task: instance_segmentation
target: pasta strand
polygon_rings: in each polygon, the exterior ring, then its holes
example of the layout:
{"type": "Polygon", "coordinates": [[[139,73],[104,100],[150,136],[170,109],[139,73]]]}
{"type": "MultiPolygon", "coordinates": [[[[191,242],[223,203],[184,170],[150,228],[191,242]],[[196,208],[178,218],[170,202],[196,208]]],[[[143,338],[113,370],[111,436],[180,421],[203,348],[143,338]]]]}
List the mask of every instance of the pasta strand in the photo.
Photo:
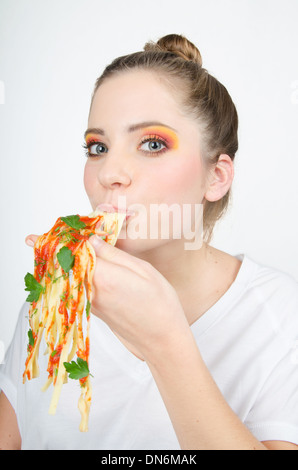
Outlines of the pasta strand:
{"type": "Polygon", "coordinates": [[[39,237],[34,245],[34,282],[26,290],[32,289],[33,298],[29,310],[29,339],[28,352],[23,375],[23,382],[39,376],[38,356],[42,338],[46,344],[45,354],[48,358],[48,378],[41,391],[46,391],[52,384],[53,390],[48,414],[55,414],[58,404],[63,384],[67,382],[68,375],[65,366],[75,364],[72,357],[77,356],[77,369],[81,364],[81,369],[75,378],[79,379],[81,392],[78,402],[78,406],[81,416],[80,431],[84,432],[88,431],[88,424],[92,393],[89,366],[90,344],[90,325],[92,294],[92,281],[95,269],[96,257],[93,247],[88,240],[91,235],[98,233],[108,243],[115,244],[125,218],[124,214],[95,212],[87,216],[70,216],[58,218],[51,230],[39,237]]]}

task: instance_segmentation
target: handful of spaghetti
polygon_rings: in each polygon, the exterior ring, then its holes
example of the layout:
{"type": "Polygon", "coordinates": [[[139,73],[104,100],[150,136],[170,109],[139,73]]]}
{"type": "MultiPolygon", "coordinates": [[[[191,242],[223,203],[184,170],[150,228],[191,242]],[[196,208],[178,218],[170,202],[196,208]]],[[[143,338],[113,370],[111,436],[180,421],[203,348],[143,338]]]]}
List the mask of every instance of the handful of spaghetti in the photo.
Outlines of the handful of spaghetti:
{"type": "Polygon", "coordinates": [[[26,291],[30,292],[26,300],[30,303],[29,313],[28,352],[23,375],[23,382],[39,376],[38,360],[40,343],[43,335],[47,346],[46,353],[48,357],[48,378],[43,388],[45,391],[52,383],[53,392],[49,410],[49,414],[55,414],[62,386],[68,380],[68,376],[79,380],[81,389],[78,405],[81,415],[80,431],[87,432],[92,391],[89,367],[90,339],[90,313],[92,298],[92,282],[95,266],[96,256],[93,248],[89,241],[90,236],[96,234],[100,236],[108,243],[115,245],[125,217],[122,213],[95,212],[87,216],[72,215],[58,218],[52,229],[38,238],[34,247],[34,274],[27,273],[25,277],[26,291]],[[85,328],[82,327],[85,313],[85,328]],[[77,361],[72,360],[76,354],[77,361]]]}

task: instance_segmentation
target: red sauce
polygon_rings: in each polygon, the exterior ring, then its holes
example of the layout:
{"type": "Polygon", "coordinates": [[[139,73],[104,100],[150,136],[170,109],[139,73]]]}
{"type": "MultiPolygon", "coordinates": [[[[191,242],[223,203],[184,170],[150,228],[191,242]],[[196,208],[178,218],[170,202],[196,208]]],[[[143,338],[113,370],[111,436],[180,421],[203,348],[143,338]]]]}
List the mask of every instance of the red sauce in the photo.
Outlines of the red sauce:
{"type": "MultiPolygon", "coordinates": [[[[50,350],[55,349],[49,357],[47,370],[50,378],[52,376],[54,385],[56,381],[56,372],[59,365],[60,358],[64,343],[65,336],[71,325],[77,320],[78,324],[77,328],[81,346],[77,346],[77,356],[88,361],[90,350],[90,344],[88,335],[84,340],[80,317],[78,318],[77,310],[81,299],[84,294],[84,280],[80,271],[81,262],[78,250],[82,243],[88,240],[95,231],[96,226],[101,224],[103,216],[99,216],[92,218],[84,216],[79,218],[86,226],[78,230],[71,227],[62,220],[58,218],[55,224],[50,231],[43,235],[44,238],[40,240],[40,244],[34,250],[34,262],[35,260],[34,275],[35,279],[40,282],[44,279],[46,287],[52,282],[55,275],[55,271],[59,266],[58,260],[55,266],[53,266],[53,258],[59,243],[69,248],[75,257],[75,263],[72,269],[73,282],[77,285],[77,296],[70,298],[70,282],[65,283],[65,290],[60,298],[58,309],[58,313],[62,316],[62,337],[58,345],[49,344],[50,350]]],[[[34,350],[34,346],[28,345],[28,354],[23,379],[27,378],[31,379],[31,372],[27,367],[32,357],[34,350]]],[[[51,341],[51,330],[54,325],[55,319],[47,329],[48,333],[47,341],[51,341]]],[[[31,317],[33,316],[37,303],[32,301],[30,312],[31,317]]],[[[79,380],[82,387],[85,384],[88,376],[79,380]]],[[[90,264],[89,269],[93,269],[93,260],[89,259],[90,264]]],[[[36,343],[37,333],[33,333],[34,342],[36,343]]],[[[88,282],[86,286],[87,293],[91,287],[88,282]]]]}

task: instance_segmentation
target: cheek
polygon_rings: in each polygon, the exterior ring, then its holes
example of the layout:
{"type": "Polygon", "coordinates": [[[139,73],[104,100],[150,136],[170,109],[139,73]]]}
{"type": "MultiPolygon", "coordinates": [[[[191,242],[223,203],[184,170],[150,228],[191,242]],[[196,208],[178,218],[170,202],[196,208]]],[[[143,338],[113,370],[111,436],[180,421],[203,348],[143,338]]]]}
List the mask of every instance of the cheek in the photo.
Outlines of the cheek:
{"type": "Polygon", "coordinates": [[[200,158],[196,155],[177,159],[177,161],[159,168],[152,179],[156,191],[163,194],[163,199],[171,202],[200,203],[202,200],[204,195],[205,179],[205,172],[200,158]]]}
{"type": "Polygon", "coordinates": [[[92,165],[91,165],[87,162],[86,161],[84,172],[84,186],[87,194],[89,198],[93,196],[92,195],[95,190],[96,185],[97,181],[97,173],[92,165]]]}

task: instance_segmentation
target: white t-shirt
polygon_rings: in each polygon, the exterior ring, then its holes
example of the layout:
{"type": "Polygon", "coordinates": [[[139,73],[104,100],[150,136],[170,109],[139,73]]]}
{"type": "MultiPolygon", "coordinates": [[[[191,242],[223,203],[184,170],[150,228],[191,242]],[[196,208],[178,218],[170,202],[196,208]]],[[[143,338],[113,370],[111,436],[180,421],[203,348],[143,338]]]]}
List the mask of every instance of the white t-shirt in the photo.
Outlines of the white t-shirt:
{"type": "MultiPolygon", "coordinates": [[[[219,301],[191,326],[203,359],[229,405],[255,436],[260,440],[284,440],[298,444],[298,283],[289,275],[257,264],[249,258],[241,255],[243,261],[236,280],[219,301]]],[[[48,412],[52,391],[52,386],[45,392],[40,391],[47,378],[46,367],[47,356],[43,355],[43,345],[39,354],[40,377],[22,384],[22,377],[26,355],[28,323],[28,303],[22,308],[13,340],[6,354],[5,362],[0,369],[0,385],[15,410],[22,439],[22,449],[122,449],[163,450],[179,449],[179,445],[163,402],[146,363],[140,360],[127,350],[102,320],[92,315],[91,322],[91,350],[90,367],[93,392],[89,423],[89,430],[86,434],[79,431],[80,415],[77,405],[80,392],[78,381],[69,379],[63,386],[56,414],[52,416],[48,412]]]]}

